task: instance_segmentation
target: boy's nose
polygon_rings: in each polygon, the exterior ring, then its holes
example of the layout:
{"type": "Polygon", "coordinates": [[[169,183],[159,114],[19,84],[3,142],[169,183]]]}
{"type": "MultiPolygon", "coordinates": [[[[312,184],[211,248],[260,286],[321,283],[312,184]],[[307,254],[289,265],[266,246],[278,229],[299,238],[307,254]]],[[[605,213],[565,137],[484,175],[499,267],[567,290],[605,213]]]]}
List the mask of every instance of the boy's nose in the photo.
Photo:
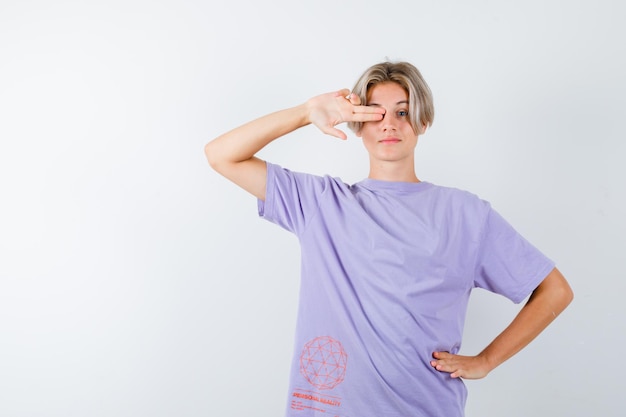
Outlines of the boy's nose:
{"type": "Polygon", "coordinates": [[[389,115],[385,114],[385,116],[382,121],[382,126],[383,130],[387,131],[388,130],[396,130],[396,124],[394,119],[389,115]]]}

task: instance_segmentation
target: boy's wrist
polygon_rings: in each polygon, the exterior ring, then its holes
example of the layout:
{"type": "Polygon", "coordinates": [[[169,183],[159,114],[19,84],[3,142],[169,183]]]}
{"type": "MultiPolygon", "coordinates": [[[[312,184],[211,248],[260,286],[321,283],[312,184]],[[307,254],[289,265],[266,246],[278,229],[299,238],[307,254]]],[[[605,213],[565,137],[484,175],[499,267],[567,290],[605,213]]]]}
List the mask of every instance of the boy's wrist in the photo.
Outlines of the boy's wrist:
{"type": "Polygon", "coordinates": [[[297,106],[296,107],[297,110],[300,117],[300,122],[301,126],[305,126],[310,124],[312,123],[311,119],[311,115],[313,110],[313,106],[311,104],[311,100],[307,100],[307,101],[297,106]]]}
{"type": "Polygon", "coordinates": [[[494,356],[492,353],[487,350],[484,350],[484,351],[477,355],[483,365],[483,366],[486,371],[486,373],[489,373],[499,365],[501,363],[494,356]]]}

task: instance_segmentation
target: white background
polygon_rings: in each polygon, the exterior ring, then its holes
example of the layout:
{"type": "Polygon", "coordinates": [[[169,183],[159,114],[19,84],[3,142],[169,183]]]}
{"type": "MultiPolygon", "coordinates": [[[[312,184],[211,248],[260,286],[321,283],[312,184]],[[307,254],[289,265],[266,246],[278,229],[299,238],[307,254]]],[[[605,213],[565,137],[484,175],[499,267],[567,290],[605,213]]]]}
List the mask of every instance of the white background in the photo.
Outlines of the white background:
{"type": "MultiPolygon", "coordinates": [[[[618,0],[436,1],[97,1],[0,1],[0,416],[280,416],[284,411],[298,291],[299,251],[295,237],[256,216],[256,200],[211,171],[202,152],[204,144],[221,133],[258,116],[352,84],[367,66],[385,59],[407,60],[419,67],[435,94],[436,122],[417,147],[417,174],[423,180],[470,190],[493,204],[518,230],[556,262],[577,294],[572,306],[529,347],[481,381],[469,381],[468,417],[505,416],[617,416],[623,413],[625,322],[623,255],[626,229],[625,158],[626,82],[624,7],[618,0]]],[[[353,183],[367,175],[367,157],[357,137],[343,143],[308,127],[263,149],[261,157],[295,170],[334,175],[353,183]]],[[[509,322],[519,308],[501,297],[476,291],[470,304],[463,352],[476,354],[509,322]]]]}

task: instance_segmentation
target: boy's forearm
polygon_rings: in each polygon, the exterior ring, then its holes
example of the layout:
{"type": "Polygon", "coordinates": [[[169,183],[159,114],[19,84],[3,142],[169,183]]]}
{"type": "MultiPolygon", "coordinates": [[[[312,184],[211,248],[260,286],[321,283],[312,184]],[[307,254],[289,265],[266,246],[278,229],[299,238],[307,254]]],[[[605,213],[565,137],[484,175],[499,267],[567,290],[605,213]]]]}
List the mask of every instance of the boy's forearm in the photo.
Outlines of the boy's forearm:
{"type": "Polygon", "coordinates": [[[302,104],[297,106],[272,113],[249,122],[222,135],[205,145],[205,152],[210,164],[215,167],[222,163],[235,163],[249,160],[259,151],[272,141],[309,123],[306,105],[302,104]]]}

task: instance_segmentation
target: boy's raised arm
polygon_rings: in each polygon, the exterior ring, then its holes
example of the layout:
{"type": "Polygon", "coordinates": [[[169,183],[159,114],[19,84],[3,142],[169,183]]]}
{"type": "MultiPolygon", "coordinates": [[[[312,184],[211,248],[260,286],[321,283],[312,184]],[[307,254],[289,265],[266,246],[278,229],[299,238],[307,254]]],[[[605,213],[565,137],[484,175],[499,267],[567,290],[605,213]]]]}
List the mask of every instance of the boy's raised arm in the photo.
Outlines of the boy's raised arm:
{"type": "Polygon", "coordinates": [[[276,139],[310,123],[316,125],[322,132],[346,140],[346,134],[335,127],[338,123],[352,121],[368,121],[381,120],[384,110],[372,107],[360,106],[360,99],[345,89],[314,97],[303,104],[272,113],[247,123],[220,136],[205,145],[205,153],[212,168],[258,198],[264,201],[267,171],[265,162],[254,156],[257,152],[276,139]]]}

